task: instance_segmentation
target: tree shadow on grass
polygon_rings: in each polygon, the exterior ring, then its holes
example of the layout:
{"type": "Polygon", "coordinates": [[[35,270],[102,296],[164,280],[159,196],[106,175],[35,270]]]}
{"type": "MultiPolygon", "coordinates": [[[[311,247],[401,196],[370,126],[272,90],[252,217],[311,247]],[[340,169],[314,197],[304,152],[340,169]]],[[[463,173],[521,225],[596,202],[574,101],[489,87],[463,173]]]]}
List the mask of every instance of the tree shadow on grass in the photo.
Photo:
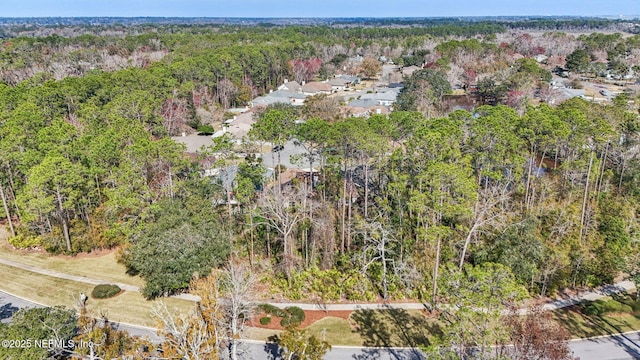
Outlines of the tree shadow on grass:
{"type": "Polygon", "coordinates": [[[570,307],[565,308],[554,311],[555,319],[561,323],[570,333],[582,337],[589,337],[601,335],[594,326],[587,326],[580,318],[586,317],[578,306],[575,305],[570,307]]]}
{"type": "MultiPolygon", "coordinates": [[[[384,348],[397,347],[404,347],[415,348],[426,347],[431,344],[429,337],[435,337],[441,335],[442,331],[439,325],[434,320],[430,320],[418,312],[412,312],[402,309],[388,307],[381,310],[358,310],[352,313],[351,318],[352,322],[355,323],[355,331],[359,334],[363,340],[363,345],[367,347],[380,347],[384,348]]],[[[407,357],[406,354],[395,358],[402,359],[424,358],[422,357],[407,357]]],[[[362,359],[369,359],[368,356],[362,359]]]]}

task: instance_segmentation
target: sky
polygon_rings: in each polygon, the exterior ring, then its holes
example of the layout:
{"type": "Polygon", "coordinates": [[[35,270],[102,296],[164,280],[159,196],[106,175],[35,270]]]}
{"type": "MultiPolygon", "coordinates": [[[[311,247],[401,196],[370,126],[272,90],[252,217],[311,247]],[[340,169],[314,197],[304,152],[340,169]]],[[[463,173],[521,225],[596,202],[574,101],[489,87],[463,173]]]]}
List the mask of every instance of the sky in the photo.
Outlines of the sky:
{"type": "Polygon", "coordinates": [[[640,0],[185,0],[0,0],[0,17],[62,17],[103,16],[126,17],[152,16],[165,17],[432,17],[485,16],[567,15],[580,16],[640,16],[640,0]]]}

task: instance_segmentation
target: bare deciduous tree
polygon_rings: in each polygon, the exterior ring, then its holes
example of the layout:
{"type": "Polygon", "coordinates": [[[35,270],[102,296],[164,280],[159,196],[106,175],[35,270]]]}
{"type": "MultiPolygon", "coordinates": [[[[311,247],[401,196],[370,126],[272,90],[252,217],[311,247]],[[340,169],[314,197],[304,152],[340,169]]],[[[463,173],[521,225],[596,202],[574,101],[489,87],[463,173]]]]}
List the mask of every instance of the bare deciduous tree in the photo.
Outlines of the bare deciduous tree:
{"type": "Polygon", "coordinates": [[[163,348],[165,355],[177,356],[183,359],[194,360],[201,360],[209,359],[217,355],[217,337],[209,331],[209,327],[204,317],[199,311],[195,310],[188,314],[180,313],[176,315],[172,312],[168,310],[166,304],[161,303],[152,310],[152,314],[162,323],[159,331],[159,335],[163,340],[163,348]]]}
{"type": "Polygon", "coordinates": [[[293,240],[292,238],[295,230],[300,223],[309,217],[312,208],[302,206],[306,197],[306,192],[298,188],[286,189],[279,193],[279,186],[275,185],[265,190],[259,200],[259,210],[261,214],[265,219],[269,227],[276,230],[282,238],[283,244],[283,257],[285,268],[287,275],[293,264],[293,260],[295,255],[293,240]]]}
{"type": "Polygon", "coordinates": [[[465,238],[460,257],[459,267],[462,271],[467,250],[472,240],[481,229],[486,226],[497,225],[499,219],[508,211],[507,204],[510,197],[510,182],[505,184],[486,187],[479,192],[478,199],[475,203],[473,209],[473,214],[467,234],[465,238]]]}
{"type": "Polygon", "coordinates": [[[163,340],[163,349],[166,357],[177,357],[190,360],[201,360],[217,358],[220,338],[218,327],[222,319],[220,307],[217,300],[219,296],[217,288],[218,277],[214,273],[206,277],[195,280],[192,285],[194,294],[200,297],[195,309],[187,314],[169,311],[165,303],[161,303],[152,310],[152,314],[159,322],[159,329],[158,334],[163,340]]]}
{"type": "Polygon", "coordinates": [[[235,360],[240,359],[241,350],[239,349],[240,341],[244,332],[246,323],[250,320],[254,306],[252,301],[257,278],[248,265],[241,263],[236,259],[232,258],[225,267],[224,272],[220,277],[220,288],[223,295],[221,299],[221,307],[223,314],[223,322],[220,327],[226,332],[226,343],[230,359],[235,360]]]}
{"type": "Polygon", "coordinates": [[[226,109],[230,107],[231,102],[236,94],[238,90],[237,86],[229,79],[224,78],[217,83],[216,92],[218,100],[224,109],[226,109]]]}
{"type": "Polygon", "coordinates": [[[188,105],[186,100],[177,96],[175,93],[174,96],[166,99],[162,106],[161,114],[162,116],[162,122],[163,126],[169,135],[177,135],[182,128],[189,122],[189,112],[188,105]]]}
{"type": "Polygon", "coordinates": [[[369,266],[376,262],[380,262],[382,269],[382,285],[383,299],[388,299],[388,263],[394,260],[389,257],[394,252],[389,247],[390,244],[396,241],[390,229],[378,221],[370,221],[362,225],[360,232],[364,239],[365,245],[363,252],[363,262],[362,273],[366,272],[369,266]]]}

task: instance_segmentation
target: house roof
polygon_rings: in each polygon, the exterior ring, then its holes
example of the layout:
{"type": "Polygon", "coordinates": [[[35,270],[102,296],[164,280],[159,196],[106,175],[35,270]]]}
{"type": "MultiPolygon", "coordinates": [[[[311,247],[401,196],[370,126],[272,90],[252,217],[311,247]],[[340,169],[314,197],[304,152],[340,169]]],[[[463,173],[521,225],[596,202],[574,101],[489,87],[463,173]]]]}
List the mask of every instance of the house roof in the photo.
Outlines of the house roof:
{"type": "Polygon", "coordinates": [[[282,98],[270,96],[261,96],[252,100],[252,105],[255,106],[263,105],[266,106],[271,105],[277,103],[289,103],[288,98],[282,98]]]}
{"type": "Polygon", "coordinates": [[[370,112],[364,107],[344,106],[343,106],[339,109],[341,109],[341,113],[345,116],[352,116],[361,117],[365,116],[370,112]]]}
{"type": "Polygon", "coordinates": [[[227,132],[231,134],[234,137],[239,139],[247,136],[249,131],[251,130],[252,126],[251,124],[242,122],[238,122],[240,123],[233,123],[229,126],[228,127],[227,132]]]}
{"type": "Polygon", "coordinates": [[[194,135],[182,136],[171,137],[171,139],[178,143],[184,144],[188,153],[195,153],[199,151],[203,147],[213,146],[214,144],[211,136],[206,136],[198,135],[194,135]]]}
{"type": "Polygon", "coordinates": [[[388,91],[369,94],[365,94],[360,97],[361,100],[367,100],[388,101],[395,101],[398,95],[398,92],[391,90],[388,91]]]}
{"type": "Polygon", "coordinates": [[[354,100],[349,103],[348,106],[352,107],[369,108],[367,107],[379,106],[380,104],[378,100],[372,99],[357,99],[359,100],[354,100]]]}
{"type": "Polygon", "coordinates": [[[278,90],[265,96],[277,98],[283,98],[292,99],[290,98],[299,99],[303,99],[307,97],[303,94],[295,92],[283,90],[278,90]]]}
{"type": "Polygon", "coordinates": [[[301,93],[293,92],[285,90],[278,90],[260,97],[258,97],[252,100],[252,105],[255,106],[261,105],[265,105],[265,106],[277,103],[285,103],[290,104],[292,99],[305,99],[307,96],[301,93]]]}
{"type": "Polygon", "coordinates": [[[298,92],[301,91],[302,86],[296,81],[288,81],[278,87],[278,90],[286,90],[294,92],[298,92]]]}
{"type": "Polygon", "coordinates": [[[334,86],[344,86],[348,84],[352,83],[352,82],[346,79],[340,78],[334,78],[328,81],[328,83],[329,85],[334,86]]]}
{"type": "Polygon", "coordinates": [[[389,114],[390,112],[389,108],[381,105],[376,105],[372,106],[364,107],[342,106],[341,111],[342,115],[346,116],[367,117],[371,115],[380,114],[389,114]]]}
{"type": "Polygon", "coordinates": [[[332,89],[331,85],[327,83],[319,82],[310,82],[302,86],[302,90],[305,94],[306,93],[330,92],[332,89]]]}
{"type": "Polygon", "coordinates": [[[335,77],[335,79],[343,79],[347,81],[352,84],[356,84],[360,82],[360,79],[356,76],[342,75],[338,75],[340,76],[335,77]]]}

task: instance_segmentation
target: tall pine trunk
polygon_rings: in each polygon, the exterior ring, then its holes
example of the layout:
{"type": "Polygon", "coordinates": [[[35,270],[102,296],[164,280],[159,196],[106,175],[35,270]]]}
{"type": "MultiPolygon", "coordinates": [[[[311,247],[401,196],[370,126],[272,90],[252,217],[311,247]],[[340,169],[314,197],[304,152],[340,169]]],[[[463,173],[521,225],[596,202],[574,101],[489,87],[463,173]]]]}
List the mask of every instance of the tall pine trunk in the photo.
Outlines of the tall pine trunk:
{"type": "Polygon", "coordinates": [[[5,194],[2,184],[0,184],[0,198],[2,199],[3,205],[8,222],[8,223],[10,230],[11,236],[16,236],[16,235],[12,220],[11,215],[5,194]]]}
{"type": "Polygon", "coordinates": [[[585,228],[585,222],[587,207],[588,198],[589,190],[589,181],[591,173],[594,157],[594,151],[592,150],[590,154],[590,157],[587,172],[587,177],[583,197],[581,215],[580,235],[579,240],[582,245],[584,235],[586,231],[585,228]]]}
{"type": "Polygon", "coordinates": [[[63,207],[62,200],[62,196],[60,191],[59,184],[56,189],[56,196],[58,204],[58,210],[63,230],[63,233],[67,249],[67,251],[71,251],[71,244],[68,223],[63,207]]]}

